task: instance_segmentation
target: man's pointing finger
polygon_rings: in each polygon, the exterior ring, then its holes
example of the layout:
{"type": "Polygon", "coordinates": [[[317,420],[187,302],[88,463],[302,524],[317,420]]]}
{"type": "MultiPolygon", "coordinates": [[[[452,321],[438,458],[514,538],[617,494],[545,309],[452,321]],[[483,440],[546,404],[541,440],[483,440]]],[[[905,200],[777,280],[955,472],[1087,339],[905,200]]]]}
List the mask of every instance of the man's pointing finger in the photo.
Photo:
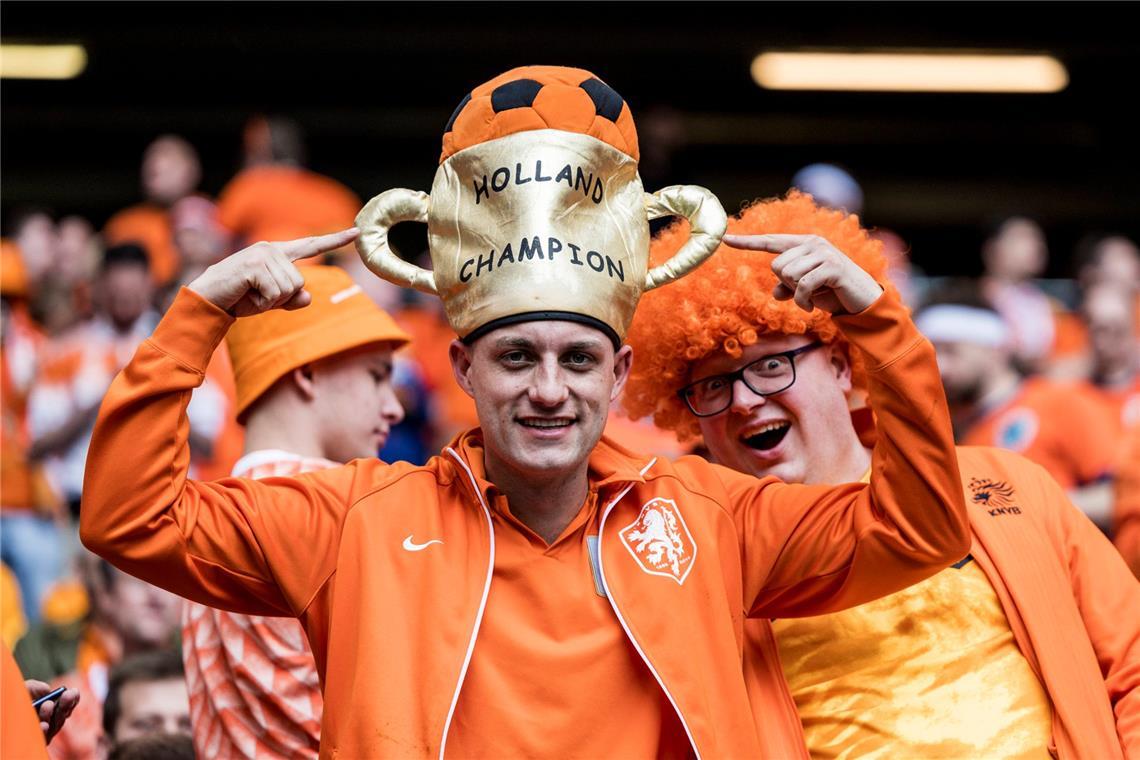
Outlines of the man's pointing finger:
{"type": "Polygon", "coordinates": [[[805,242],[811,236],[805,235],[775,234],[757,235],[744,235],[726,234],[723,239],[724,244],[737,249],[765,251],[775,253],[781,253],[805,242]]]}
{"type": "Polygon", "coordinates": [[[353,227],[339,232],[282,242],[277,244],[290,261],[294,261],[334,250],[343,246],[355,239],[360,233],[359,228],[353,227]]]}

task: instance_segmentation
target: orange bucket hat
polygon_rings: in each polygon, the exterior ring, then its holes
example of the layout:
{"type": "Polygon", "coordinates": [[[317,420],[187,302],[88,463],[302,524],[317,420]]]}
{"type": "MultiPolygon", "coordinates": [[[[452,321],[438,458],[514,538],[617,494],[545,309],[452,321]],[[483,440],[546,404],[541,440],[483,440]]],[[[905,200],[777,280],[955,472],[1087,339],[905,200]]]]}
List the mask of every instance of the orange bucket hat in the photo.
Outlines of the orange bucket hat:
{"type": "Polygon", "coordinates": [[[290,311],[276,309],[238,320],[229,330],[226,339],[235,378],[238,421],[252,403],[289,372],[308,363],[366,345],[384,342],[393,343],[395,347],[408,343],[410,338],[385,311],[376,306],[344,270],[331,266],[310,266],[302,269],[306,287],[313,299],[308,307],[290,311]]]}

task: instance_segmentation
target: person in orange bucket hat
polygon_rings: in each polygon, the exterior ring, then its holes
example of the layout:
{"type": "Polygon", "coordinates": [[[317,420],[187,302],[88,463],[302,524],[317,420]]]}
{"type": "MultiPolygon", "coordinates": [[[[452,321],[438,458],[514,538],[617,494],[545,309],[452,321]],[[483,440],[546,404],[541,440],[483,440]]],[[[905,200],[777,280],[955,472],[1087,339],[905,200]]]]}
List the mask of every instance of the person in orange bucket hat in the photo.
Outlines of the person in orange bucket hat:
{"type": "MultiPolygon", "coordinates": [[[[359,457],[373,457],[383,447],[391,427],[402,419],[403,411],[392,386],[392,353],[410,340],[389,315],[374,304],[343,270],[336,267],[315,265],[302,270],[311,302],[305,309],[268,311],[240,321],[225,336],[236,383],[237,413],[246,430],[244,454],[233,467],[233,476],[255,478],[289,476],[325,469],[359,457]]],[[[183,651],[195,746],[201,756],[240,757],[317,757],[323,701],[316,664],[301,625],[294,619],[243,615],[188,602],[183,608],[183,651]]]]}
{"type": "MultiPolygon", "coordinates": [[[[1103,534],[1069,501],[1063,489],[1043,468],[1016,454],[990,447],[962,446],[956,452],[973,542],[957,563],[922,582],[869,603],[827,615],[748,620],[745,627],[745,669],[761,734],[771,737],[780,757],[805,757],[804,740],[811,757],[971,758],[1014,757],[1122,758],[1140,755],[1140,587],[1103,534]]],[[[699,435],[717,463],[754,475],[776,475],[789,482],[819,484],[864,481],[871,472],[874,437],[888,435],[874,396],[869,407],[851,403],[867,387],[870,369],[853,351],[836,318],[819,309],[810,314],[769,295],[776,282],[762,254],[733,261],[723,256],[677,285],[671,298],[650,294],[643,301],[628,338],[640,360],[627,387],[624,403],[632,417],[653,416],[657,424],[689,441],[699,435]]],[[[751,205],[729,223],[733,233],[761,236],[779,231],[824,236],[875,277],[883,277],[888,265],[880,244],[861,228],[857,217],[817,206],[809,196],[797,192],[751,205]]],[[[684,238],[684,229],[668,229],[654,241],[653,259],[668,258],[684,238]]]]}
{"type": "Polygon", "coordinates": [[[869,390],[885,433],[869,484],[805,487],[742,475],[689,456],[674,463],[624,450],[601,435],[609,409],[626,382],[634,356],[623,338],[642,293],[686,276],[718,248],[727,218],[714,195],[698,187],[673,187],[646,194],[638,177],[636,135],[629,106],[613,88],[582,68],[535,66],[511,70],[472,90],[449,124],[431,194],[392,189],[366,204],[354,229],[320,238],[254,245],[211,267],[176,298],[162,323],[107,395],[89,463],[81,535],[86,545],[128,571],[202,603],[248,613],[298,616],[311,644],[325,696],[321,757],[757,757],[772,751],[755,726],[741,663],[744,617],[814,614],[857,604],[923,579],[965,554],[968,538],[951,430],[932,347],[917,332],[899,301],[822,239],[772,238],[766,244],[785,252],[771,262],[802,307],[839,311],[836,322],[873,370],[869,390]],[[293,261],[355,241],[372,272],[437,295],[458,338],[448,349],[456,382],[474,399],[481,427],[460,434],[424,467],[367,459],[294,477],[196,482],[185,477],[183,397],[234,320],[278,307],[303,308],[311,298],[293,261]],[[432,271],[416,268],[388,251],[386,234],[393,223],[427,220],[432,271]],[[649,267],[649,217],[686,216],[694,234],[671,260],[649,267]]]}

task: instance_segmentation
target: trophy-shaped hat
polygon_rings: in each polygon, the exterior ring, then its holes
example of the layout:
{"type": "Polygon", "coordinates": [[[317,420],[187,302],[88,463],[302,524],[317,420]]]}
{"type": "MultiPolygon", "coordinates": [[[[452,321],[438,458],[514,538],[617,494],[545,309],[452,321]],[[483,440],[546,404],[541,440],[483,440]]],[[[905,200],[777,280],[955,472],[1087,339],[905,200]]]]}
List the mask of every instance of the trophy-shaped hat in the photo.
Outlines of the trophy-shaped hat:
{"type": "Polygon", "coordinates": [[[405,189],[388,190],[369,201],[355,220],[362,233],[355,245],[371,271],[398,284],[441,296],[452,329],[467,343],[498,327],[522,321],[549,319],[577,321],[597,327],[619,346],[642,293],[685,275],[715,251],[726,229],[726,213],[711,192],[695,186],[673,186],[651,194],[644,192],[637,170],[638,139],[629,107],[619,94],[586,70],[562,67],[536,66],[513,69],[474,89],[457,107],[443,135],[443,150],[430,195],[405,189]],[[648,271],[650,218],[684,216],[691,222],[692,236],[672,259],[648,271]],[[389,228],[400,221],[427,221],[433,272],[398,259],[387,244],[389,228]]]}

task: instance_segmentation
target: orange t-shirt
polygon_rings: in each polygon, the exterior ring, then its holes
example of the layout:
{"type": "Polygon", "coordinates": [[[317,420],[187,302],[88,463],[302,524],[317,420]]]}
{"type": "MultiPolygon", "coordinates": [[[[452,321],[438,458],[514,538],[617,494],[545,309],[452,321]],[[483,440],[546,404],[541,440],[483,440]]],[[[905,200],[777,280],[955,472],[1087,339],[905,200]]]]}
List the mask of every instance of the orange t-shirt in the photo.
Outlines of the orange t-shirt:
{"type": "Polygon", "coordinates": [[[8,647],[4,645],[0,654],[0,702],[2,718],[0,722],[0,756],[6,760],[39,760],[48,758],[44,738],[21,673],[8,647]]]}
{"type": "Polygon", "coordinates": [[[103,231],[105,242],[110,246],[135,242],[145,248],[149,259],[152,279],[157,285],[165,285],[177,276],[181,267],[181,258],[175,246],[169,211],[153,204],[138,204],[116,213],[106,224],[103,231]]]}
{"type": "Polygon", "coordinates": [[[224,188],[218,199],[219,221],[236,236],[239,247],[262,240],[278,241],[328,233],[351,227],[362,204],[354,193],[335,180],[300,168],[288,166],[259,166],[242,171],[224,188]]]}
{"type": "Polygon", "coordinates": [[[480,462],[471,462],[491,508],[496,546],[493,578],[476,646],[459,697],[445,751],[454,757],[683,758],[691,756],[691,746],[678,716],[624,632],[597,580],[595,556],[600,516],[596,492],[591,492],[579,513],[550,545],[512,514],[505,497],[485,481],[480,462]],[[598,719],[621,714],[622,721],[598,719]]]}
{"type": "Polygon", "coordinates": [[[1063,488],[1072,488],[1094,482],[1111,473],[1116,455],[1113,440],[1114,424],[1094,396],[1083,385],[1059,383],[1035,377],[1025,380],[1012,398],[986,414],[963,434],[961,443],[965,445],[993,446],[1017,452],[1046,468],[1063,488]]]}
{"type": "MultiPolygon", "coordinates": [[[[294,619],[242,615],[188,602],[183,607],[182,643],[195,749],[200,757],[224,760],[228,758],[261,757],[317,758],[323,701],[315,662],[302,625],[294,619]]],[[[335,462],[313,458],[305,458],[282,451],[261,450],[242,457],[233,468],[233,476],[257,478],[290,476],[337,466],[335,462]]]]}

